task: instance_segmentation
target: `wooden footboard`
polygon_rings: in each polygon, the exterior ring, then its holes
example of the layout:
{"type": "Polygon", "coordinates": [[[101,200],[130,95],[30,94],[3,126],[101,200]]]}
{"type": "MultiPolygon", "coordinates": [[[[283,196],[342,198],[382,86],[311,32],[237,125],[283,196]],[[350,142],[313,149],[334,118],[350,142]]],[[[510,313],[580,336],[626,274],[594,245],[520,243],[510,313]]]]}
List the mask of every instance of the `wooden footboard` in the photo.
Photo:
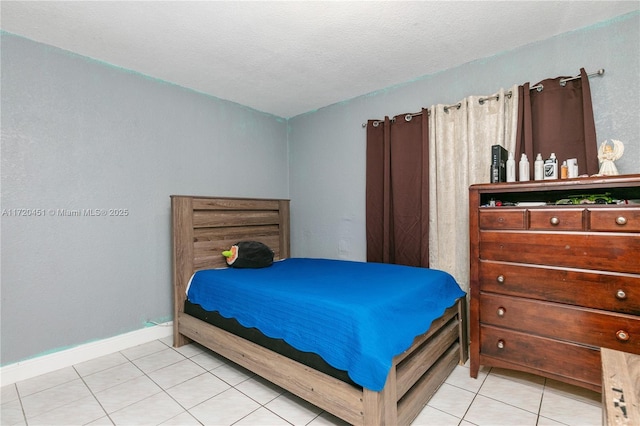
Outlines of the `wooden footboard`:
{"type": "Polygon", "coordinates": [[[174,291],[174,346],[178,347],[191,340],[195,341],[349,423],[357,425],[408,425],[420,412],[434,393],[459,362],[463,364],[467,360],[466,329],[466,298],[461,298],[439,318],[433,322],[430,330],[416,338],[411,348],[394,358],[392,367],[383,390],[375,392],[348,384],[184,313],[187,283],[196,270],[224,266],[224,261],[220,253],[238,241],[249,239],[263,242],[273,249],[277,259],[289,257],[289,200],[275,200],[172,196],[174,291]]]}
{"type": "Polygon", "coordinates": [[[228,359],[351,424],[358,425],[408,425],[420,412],[457,364],[466,362],[464,339],[460,334],[464,326],[461,319],[465,308],[464,299],[459,299],[456,305],[448,309],[442,317],[435,321],[429,331],[417,338],[411,348],[395,358],[384,388],[380,393],[348,384],[186,314],[182,313],[177,317],[178,333],[197,342],[228,359]]]}

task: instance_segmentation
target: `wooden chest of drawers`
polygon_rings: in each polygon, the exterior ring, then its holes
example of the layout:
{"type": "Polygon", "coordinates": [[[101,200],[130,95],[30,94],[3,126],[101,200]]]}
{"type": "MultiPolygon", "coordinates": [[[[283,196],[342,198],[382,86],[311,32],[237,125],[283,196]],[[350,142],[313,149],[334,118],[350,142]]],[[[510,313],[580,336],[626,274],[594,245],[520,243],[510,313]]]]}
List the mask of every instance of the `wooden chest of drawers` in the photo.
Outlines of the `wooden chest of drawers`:
{"type": "Polygon", "coordinates": [[[593,200],[597,194],[605,194],[617,200],[640,200],[640,174],[615,177],[473,185],[470,189],[470,339],[471,376],[476,377],[480,365],[503,367],[529,372],[599,391],[602,385],[600,347],[640,354],[640,205],[635,203],[607,204],[586,203],[558,205],[557,201],[578,198],[593,200]],[[539,207],[533,202],[545,202],[539,207]]]}

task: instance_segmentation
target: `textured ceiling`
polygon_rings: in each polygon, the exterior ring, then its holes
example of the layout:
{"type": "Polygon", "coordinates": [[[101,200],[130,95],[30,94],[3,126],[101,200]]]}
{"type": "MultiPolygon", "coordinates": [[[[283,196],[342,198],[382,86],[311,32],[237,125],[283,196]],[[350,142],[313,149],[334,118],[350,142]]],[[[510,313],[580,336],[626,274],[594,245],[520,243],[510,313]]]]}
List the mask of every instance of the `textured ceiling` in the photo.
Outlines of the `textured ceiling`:
{"type": "Polygon", "coordinates": [[[287,2],[205,1],[4,1],[0,1],[2,30],[48,44],[255,109],[286,118],[502,52],[640,9],[640,1],[495,1],[339,2],[291,1],[287,2]]]}

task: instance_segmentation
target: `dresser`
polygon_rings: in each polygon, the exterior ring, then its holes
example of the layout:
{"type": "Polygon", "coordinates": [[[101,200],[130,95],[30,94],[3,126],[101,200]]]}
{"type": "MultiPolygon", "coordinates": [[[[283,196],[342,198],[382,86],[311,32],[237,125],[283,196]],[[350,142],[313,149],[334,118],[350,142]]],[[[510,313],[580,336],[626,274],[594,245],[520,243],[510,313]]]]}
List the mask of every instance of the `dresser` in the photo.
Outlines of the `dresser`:
{"type": "Polygon", "coordinates": [[[474,185],[470,187],[470,375],[476,378],[481,365],[513,369],[532,373],[601,392],[602,378],[600,347],[640,355],[640,203],[640,174],[620,176],[474,185]],[[629,201],[610,203],[611,199],[629,201]]]}

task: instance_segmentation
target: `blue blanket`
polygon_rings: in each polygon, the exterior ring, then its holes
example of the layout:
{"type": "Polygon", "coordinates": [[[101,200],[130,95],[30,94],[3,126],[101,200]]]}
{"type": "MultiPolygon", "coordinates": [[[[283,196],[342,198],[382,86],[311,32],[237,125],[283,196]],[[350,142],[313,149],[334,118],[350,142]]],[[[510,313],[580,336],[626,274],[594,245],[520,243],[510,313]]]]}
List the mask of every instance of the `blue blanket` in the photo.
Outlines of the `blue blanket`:
{"type": "Polygon", "coordinates": [[[270,267],[259,269],[215,269],[198,271],[193,277],[188,290],[188,300],[210,311],[217,311],[224,317],[237,319],[243,326],[256,328],[269,337],[282,339],[298,350],[317,353],[333,367],[346,371],[355,383],[377,392],[383,388],[394,357],[410,347],[415,337],[428,330],[433,320],[439,317],[461,297],[465,295],[451,275],[438,270],[387,264],[322,259],[292,258],[276,262],[270,267]]]}

